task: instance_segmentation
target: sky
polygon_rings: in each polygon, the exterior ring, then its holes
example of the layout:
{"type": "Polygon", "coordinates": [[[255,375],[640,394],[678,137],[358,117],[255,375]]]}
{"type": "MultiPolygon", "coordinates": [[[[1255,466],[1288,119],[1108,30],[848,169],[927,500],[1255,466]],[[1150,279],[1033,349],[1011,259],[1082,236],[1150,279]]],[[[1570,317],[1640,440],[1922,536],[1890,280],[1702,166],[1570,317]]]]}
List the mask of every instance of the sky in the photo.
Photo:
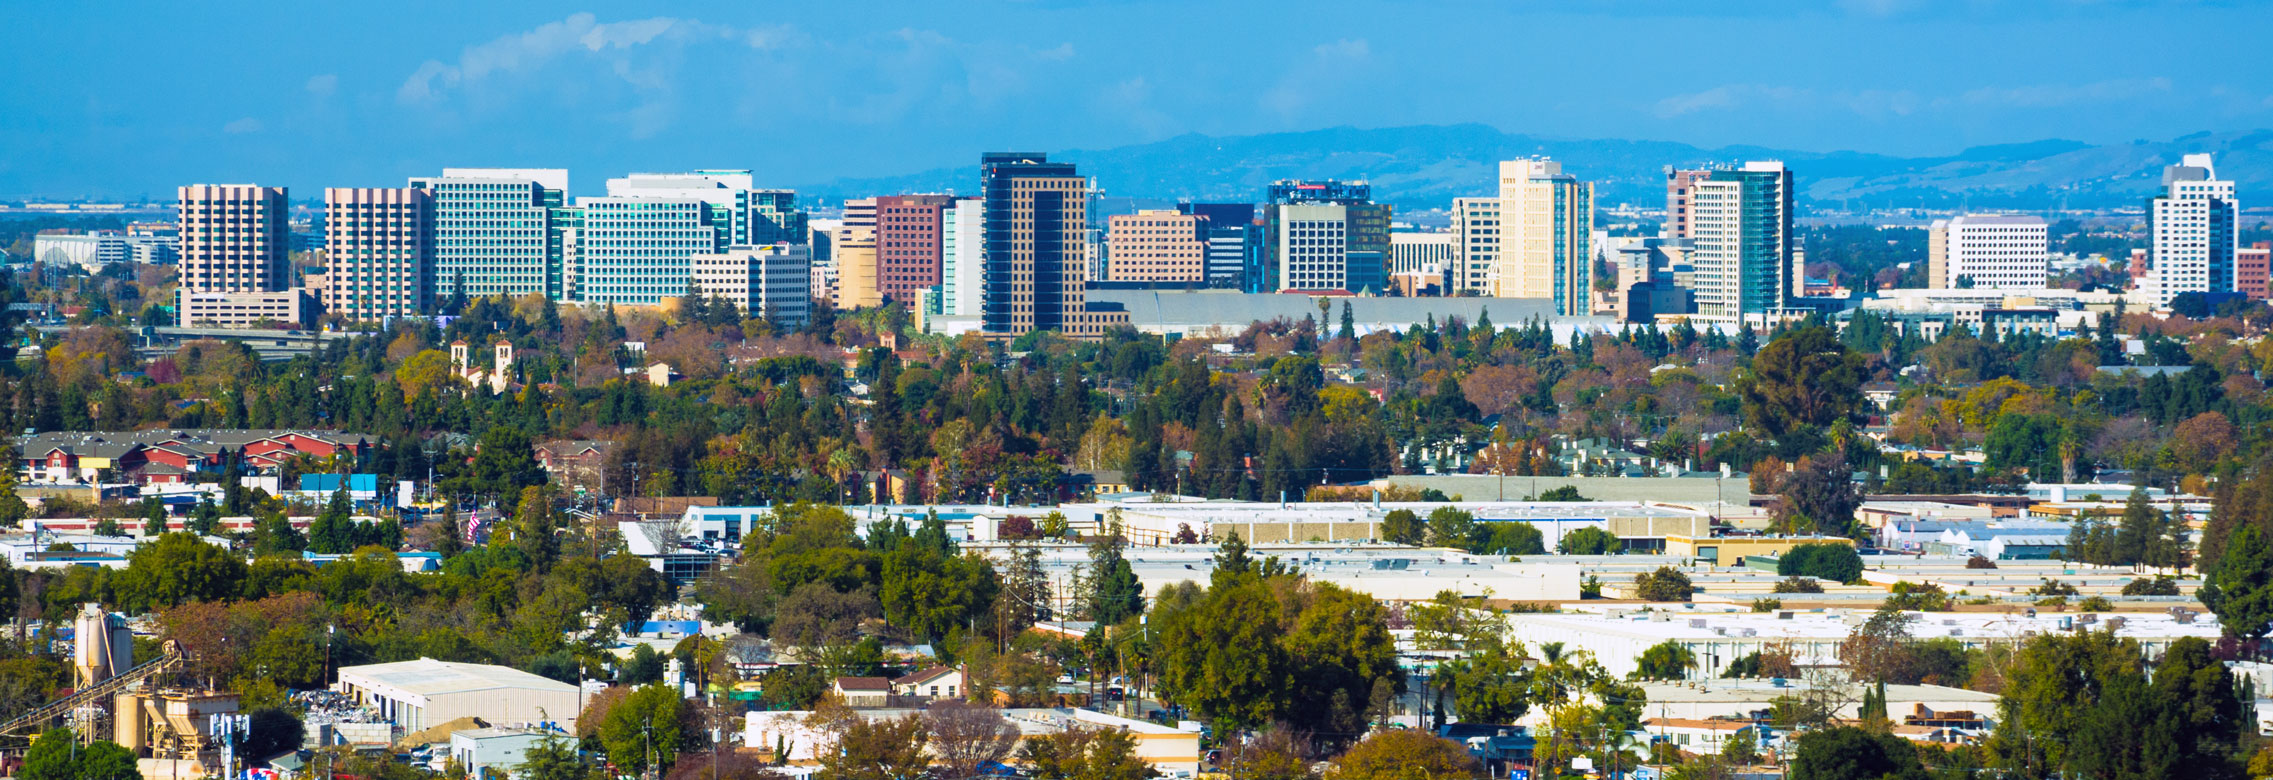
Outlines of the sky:
{"type": "Polygon", "coordinates": [[[982,150],[1104,149],[1194,133],[1219,136],[1317,129],[1481,122],[1515,133],[1910,155],[1948,154],[1969,146],[2062,138],[2101,144],[2273,127],[2272,3],[2093,0],[1597,0],[1202,2],[780,2],[689,4],[447,3],[391,0],[378,3],[0,3],[0,85],[0,198],[171,198],[173,187],[198,181],[290,185],[296,199],[319,197],[322,186],[390,186],[449,167],[569,167],[573,194],[597,194],[607,177],[633,171],[750,168],[764,187],[972,165],[982,150]]]}

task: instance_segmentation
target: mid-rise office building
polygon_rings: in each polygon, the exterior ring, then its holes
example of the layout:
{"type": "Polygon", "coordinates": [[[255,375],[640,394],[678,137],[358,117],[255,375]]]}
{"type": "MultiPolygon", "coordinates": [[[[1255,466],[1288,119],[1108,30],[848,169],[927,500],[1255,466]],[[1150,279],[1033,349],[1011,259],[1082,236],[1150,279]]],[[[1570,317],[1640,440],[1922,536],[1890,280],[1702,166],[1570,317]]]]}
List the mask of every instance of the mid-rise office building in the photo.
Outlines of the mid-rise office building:
{"type": "Polygon", "coordinates": [[[325,311],[353,320],[370,320],[427,314],[434,308],[435,200],[432,190],[405,188],[330,188],[325,191],[325,282],[320,295],[325,311]]]}
{"type": "Polygon", "coordinates": [[[732,302],[752,318],[763,318],[783,328],[803,328],[811,319],[811,287],[810,246],[802,244],[778,243],[760,246],[737,246],[718,253],[699,253],[690,257],[690,271],[693,282],[706,297],[715,297],[732,302]]]}
{"type": "Polygon", "coordinates": [[[984,288],[984,201],[976,198],[959,198],[942,213],[942,268],[936,313],[949,316],[977,316],[982,308],[984,288]]]}
{"type": "Polygon", "coordinates": [[[2049,272],[2048,229],[2044,219],[2032,216],[1990,215],[1966,215],[1933,222],[1930,228],[1928,286],[1939,290],[1969,287],[1993,289],[2039,289],[2045,287],[2049,272]]]}
{"type": "Polygon", "coordinates": [[[2261,242],[2237,249],[2236,255],[2236,290],[2243,293],[2252,300],[2263,300],[2268,297],[2269,283],[2269,266],[2273,266],[2273,242],[2261,242]]]}
{"type": "Polygon", "coordinates": [[[1053,330],[1075,338],[1097,338],[1109,327],[1127,324],[1126,311],[1092,310],[1086,301],[1085,287],[1089,262],[1088,183],[1071,163],[1050,162],[1045,154],[1009,152],[981,155],[985,254],[983,330],[997,336],[1014,337],[1038,330],[1053,330]]]}
{"type": "Polygon", "coordinates": [[[431,193],[434,217],[433,288],[436,298],[470,299],[474,297],[544,295],[557,300],[572,299],[580,211],[567,204],[568,172],[563,169],[445,168],[441,176],[411,178],[408,186],[431,193]]]}
{"type": "Polygon", "coordinates": [[[940,285],[943,262],[944,215],[956,199],[947,195],[901,195],[874,198],[875,239],[877,262],[875,286],[882,299],[914,306],[922,290],[940,285]]]}
{"type": "Polygon", "coordinates": [[[1694,179],[1690,185],[1689,233],[1697,315],[1706,319],[1768,323],[1784,316],[1789,299],[1794,254],[1792,173],[1780,161],[1748,162],[1740,169],[1718,169],[1694,179]]]}
{"type": "Polygon", "coordinates": [[[2231,292],[2236,290],[2236,260],[2240,209],[2233,182],[2216,177],[2211,154],[2185,154],[2180,164],[2166,167],[2162,180],[2165,191],[2148,202],[2152,270],[2145,282],[2158,306],[2167,307],[2174,298],[2181,294],[2231,292]]]}
{"type": "Polygon", "coordinates": [[[1680,169],[1669,166],[1665,169],[1667,180],[1665,216],[1659,236],[1670,239],[1684,239],[1690,237],[1690,210],[1693,184],[1699,179],[1708,177],[1711,171],[1704,169],[1680,169]]]}
{"type": "Polygon", "coordinates": [[[1258,271],[1262,248],[1257,236],[1255,205],[1243,203],[1180,203],[1178,213],[1205,218],[1203,233],[1206,244],[1206,281],[1209,286],[1232,289],[1249,289],[1245,284],[1251,273],[1258,271]]]}
{"type": "Polygon", "coordinates": [[[1282,180],[1269,186],[1264,223],[1266,290],[1380,292],[1386,289],[1391,206],[1371,202],[1370,184],[1359,182],[1282,180]]]}
{"type": "Polygon", "coordinates": [[[884,303],[883,291],[879,285],[880,272],[877,248],[877,198],[846,200],[842,222],[833,232],[830,243],[836,274],[834,288],[834,306],[841,311],[880,306],[884,303]]]}
{"type": "Polygon", "coordinates": [[[1580,317],[1591,312],[1593,186],[1563,172],[1559,163],[1541,158],[1501,162],[1499,188],[1502,235],[1492,272],[1491,295],[1498,297],[1547,298],[1554,300],[1557,314],[1580,317]]]}
{"type": "Polygon", "coordinates": [[[1452,290],[1480,295],[1489,294],[1502,243],[1502,201],[1496,197],[1468,197],[1454,199],[1452,214],[1452,229],[1455,236],[1456,264],[1450,275],[1452,290]]]}
{"type": "Polygon", "coordinates": [[[806,242],[805,215],[794,210],[794,194],[786,190],[755,190],[748,170],[708,170],[685,173],[638,173],[608,181],[606,197],[581,198],[579,298],[587,302],[650,305],[687,293],[690,257],[697,253],[715,253],[732,246],[806,242]]]}
{"type": "Polygon", "coordinates": [[[180,289],[199,292],[274,292],[289,287],[289,206],[286,188],[251,185],[200,185],[183,186],[178,191],[181,250],[180,289]]]}
{"type": "Polygon", "coordinates": [[[1390,273],[1395,274],[1423,274],[1442,275],[1455,264],[1457,234],[1448,232],[1392,232],[1391,237],[1390,273]]]}
{"type": "Polygon", "coordinates": [[[1208,244],[1205,238],[1209,218],[1168,210],[1145,210],[1135,213],[1110,217],[1107,238],[1106,280],[1117,282],[1205,283],[1207,277],[1208,244]]]}

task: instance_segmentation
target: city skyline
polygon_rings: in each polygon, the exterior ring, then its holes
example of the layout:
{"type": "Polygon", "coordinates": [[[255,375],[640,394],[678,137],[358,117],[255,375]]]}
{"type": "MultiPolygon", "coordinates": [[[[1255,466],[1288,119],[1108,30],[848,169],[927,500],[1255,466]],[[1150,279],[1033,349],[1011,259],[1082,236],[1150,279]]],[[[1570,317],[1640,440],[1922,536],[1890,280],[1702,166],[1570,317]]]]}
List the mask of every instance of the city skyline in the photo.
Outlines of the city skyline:
{"type": "MultiPolygon", "coordinates": [[[[531,5],[450,9],[451,25],[430,23],[441,8],[305,10],[269,19],[156,6],[101,21],[102,56],[66,48],[66,36],[42,36],[6,53],[20,106],[0,123],[0,142],[19,152],[0,162],[0,196],[161,198],[179,181],[263,181],[313,193],[326,186],[384,187],[449,165],[540,166],[614,172],[747,166],[767,185],[788,187],[957,166],[981,149],[1106,149],[1195,134],[1220,137],[1329,128],[1481,123],[1513,133],[1912,155],[1945,154],[1976,145],[2058,138],[2101,144],[2273,126],[2266,65],[2240,55],[2268,12],[2247,5],[2132,3],[2006,5],[1897,2],[1754,5],[1702,13],[1669,4],[1397,7],[1328,2],[1296,19],[1258,8],[1064,3],[948,9],[893,5],[881,13],[802,8],[571,13],[531,5]],[[2155,58],[2080,57],[2137,40],[2192,40],[2155,58]],[[1755,35],[1778,44],[1743,53],[1698,51],[1705,42],[1730,35],[1755,35]],[[1486,65],[1507,76],[1492,82],[1447,77],[1486,65]],[[1917,59],[1922,40],[1939,56],[1917,59]]],[[[92,21],[85,9],[15,7],[0,13],[18,29],[59,29],[92,21]]],[[[585,176],[572,196],[592,195],[600,180],[585,176]]]]}

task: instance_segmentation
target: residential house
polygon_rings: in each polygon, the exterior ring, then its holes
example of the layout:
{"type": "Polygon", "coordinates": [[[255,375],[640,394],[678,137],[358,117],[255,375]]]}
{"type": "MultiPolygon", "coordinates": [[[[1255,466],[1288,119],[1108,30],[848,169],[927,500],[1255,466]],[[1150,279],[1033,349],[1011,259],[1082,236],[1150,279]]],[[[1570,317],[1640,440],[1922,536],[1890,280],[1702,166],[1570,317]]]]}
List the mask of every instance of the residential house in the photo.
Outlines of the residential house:
{"type": "Polygon", "coordinates": [[[554,483],[581,490],[600,491],[604,488],[606,464],[616,442],[600,440],[558,440],[541,443],[534,448],[535,457],[554,483]]]}
{"type": "Polygon", "coordinates": [[[934,666],[891,681],[894,695],[910,697],[955,699],[960,697],[964,689],[964,674],[960,668],[948,666],[934,666]]]}
{"type": "Polygon", "coordinates": [[[831,690],[840,696],[847,706],[855,708],[879,708],[888,706],[894,687],[889,679],[881,677],[837,677],[832,683],[831,690]]]}

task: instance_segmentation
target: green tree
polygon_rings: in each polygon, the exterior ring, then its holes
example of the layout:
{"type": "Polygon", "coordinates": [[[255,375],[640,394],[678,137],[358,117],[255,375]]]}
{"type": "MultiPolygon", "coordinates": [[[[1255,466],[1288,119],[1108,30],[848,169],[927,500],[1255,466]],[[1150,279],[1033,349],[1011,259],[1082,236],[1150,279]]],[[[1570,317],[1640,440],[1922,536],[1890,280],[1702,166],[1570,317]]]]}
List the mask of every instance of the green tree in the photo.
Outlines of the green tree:
{"type": "Polygon", "coordinates": [[[1464,747],[1449,740],[1417,730],[1393,729],[1375,732],[1334,760],[1330,776],[1338,780],[1431,780],[1435,778],[1475,777],[1482,769],[1464,747]]]}
{"type": "Polygon", "coordinates": [[[1558,544],[1558,553],[1568,555],[1598,555],[1615,554],[1622,550],[1623,544],[1617,537],[1606,530],[1596,526],[1585,526],[1564,534],[1558,544]]]}
{"type": "Polygon", "coordinates": [[[1858,410],[1864,407],[1860,386],[1865,377],[1866,359],[1841,343],[1828,327],[1812,326],[1789,331],[1773,340],[1754,356],[1748,369],[1740,375],[1735,385],[1747,426],[1787,447],[1800,445],[1785,452],[1794,455],[1812,451],[1817,431],[1840,419],[1861,422],[1858,410]]]}
{"type": "Polygon", "coordinates": [[[1468,544],[1475,526],[1473,516],[1469,513],[1447,504],[1432,511],[1427,520],[1428,543],[1433,546],[1465,548],[1468,544]]]}
{"type": "Polygon", "coordinates": [[[1634,576],[1635,596],[1644,600],[1664,602],[1687,601],[1693,593],[1694,589],[1690,579],[1683,573],[1671,566],[1661,566],[1656,570],[1634,576]]]}
{"type": "Polygon", "coordinates": [[[2273,546],[2256,526],[2245,526],[2231,534],[2225,546],[2223,558],[2210,573],[2198,594],[2203,604],[2217,615],[2226,636],[2246,640],[2253,640],[2264,636],[2273,626],[2273,546]]]}
{"type": "Polygon", "coordinates": [[[119,606],[130,612],[142,612],[195,601],[216,601],[234,598],[239,593],[248,567],[237,554],[204,542],[194,535],[183,533],[169,533],[139,547],[128,556],[128,566],[115,578],[119,606]]]}
{"type": "Polygon", "coordinates": [[[1389,543],[1418,546],[1426,541],[1427,527],[1416,513],[1406,509],[1395,509],[1383,516],[1380,531],[1383,540],[1389,543]]]}
{"type": "Polygon", "coordinates": [[[0,456],[7,459],[8,466],[0,469],[0,527],[16,528],[30,513],[30,508],[18,493],[19,480],[15,465],[22,463],[11,439],[6,442],[0,442],[0,456]]]}
{"type": "Polygon", "coordinates": [[[655,766],[667,767],[674,762],[678,751],[694,742],[696,730],[683,728],[682,722],[691,714],[686,701],[673,686],[657,684],[635,688],[606,713],[598,729],[598,737],[610,762],[619,768],[634,772],[648,768],[651,751],[655,766]]]}
{"type": "Polygon", "coordinates": [[[1142,612],[1144,608],[1143,587],[1123,553],[1127,544],[1116,515],[1105,537],[1091,544],[1089,572],[1091,591],[1087,596],[1090,618],[1102,624],[1117,624],[1142,612]]]}
{"type": "Polygon", "coordinates": [[[1926,780],[1929,776],[1919,759],[1915,748],[1902,738],[1847,726],[1805,732],[1799,738],[1790,769],[1791,776],[1811,780],[1926,780]]]}
{"type": "Polygon", "coordinates": [[[925,751],[929,741],[929,733],[923,720],[914,714],[895,718],[871,719],[844,712],[840,714],[815,714],[831,721],[826,730],[836,735],[833,743],[821,751],[822,776],[828,780],[897,780],[922,776],[929,764],[925,751]]]}
{"type": "Polygon", "coordinates": [[[1825,543],[1809,543],[1796,546],[1779,558],[1776,573],[1783,576],[1805,576],[1842,583],[1853,582],[1859,579],[1863,566],[1859,555],[1851,545],[1825,543]]]}
{"type": "Polygon", "coordinates": [[[1537,501],[1560,502],[1584,502],[1594,500],[1581,494],[1575,485],[1564,485],[1544,491],[1537,496],[1537,501]]]}
{"type": "Polygon", "coordinates": [[[209,536],[218,532],[221,526],[222,515],[220,507],[213,502],[209,496],[201,495],[198,504],[192,514],[189,525],[192,533],[202,536],[209,536]]]}
{"type": "Polygon", "coordinates": [[[140,776],[134,755],[115,743],[105,740],[97,740],[84,748],[78,747],[76,737],[70,730],[58,728],[45,732],[33,742],[24,757],[24,762],[18,776],[19,780],[137,780],[140,776]]]}
{"type": "Polygon", "coordinates": [[[1636,670],[1628,676],[1630,680],[1683,680],[1696,664],[1695,654],[1672,639],[1648,648],[1639,656],[1636,670]]]}
{"type": "Polygon", "coordinates": [[[1030,768],[1030,776],[1036,780],[1142,780],[1153,775],[1151,767],[1136,756],[1135,738],[1127,730],[1070,728],[1040,737],[1025,739],[1019,751],[1019,760],[1030,768]]]}
{"type": "Polygon", "coordinates": [[[144,498],[142,505],[145,537],[153,538],[167,532],[167,514],[163,503],[153,496],[144,498]]]}
{"type": "Polygon", "coordinates": [[[2111,632],[2089,632],[2074,634],[2047,634],[2030,638],[2016,653],[2006,674],[2005,689],[1999,703],[1997,729],[1989,744],[2008,768],[2027,777],[2046,777],[2067,765],[2067,752],[2077,744],[2091,710],[2106,698],[2106,682],[2128,675],[2137,676],[2141,667],[2140,654],[2135,642],[2116,638],[2111,632]]]}
{"type": "Polygon", "coordinates": [[[332,495],[324,511],[311,523],[307,534],[309,551],[321,554],[338,555],[352,552],[358,545],[358,535],[352,515],[352,507],[344,482],[332,495]]]}
{"type": "Polygon", "coordinates": [[[574,742],[561,737],[549,737],[539,741],[524,753],[523,762],[518,769],[519,775],[527,780],[592,780],[603,775],[580,755],[574,742]]]}
{"type": "Polygon", "coordinates": [[[1470,552],[1479,554],[1522,556],[1546,554],[1543,533],[1531,523],[1518,521],[1476,523],[1470,537],[1471,541],[1467,548],[1470,552]]]}

